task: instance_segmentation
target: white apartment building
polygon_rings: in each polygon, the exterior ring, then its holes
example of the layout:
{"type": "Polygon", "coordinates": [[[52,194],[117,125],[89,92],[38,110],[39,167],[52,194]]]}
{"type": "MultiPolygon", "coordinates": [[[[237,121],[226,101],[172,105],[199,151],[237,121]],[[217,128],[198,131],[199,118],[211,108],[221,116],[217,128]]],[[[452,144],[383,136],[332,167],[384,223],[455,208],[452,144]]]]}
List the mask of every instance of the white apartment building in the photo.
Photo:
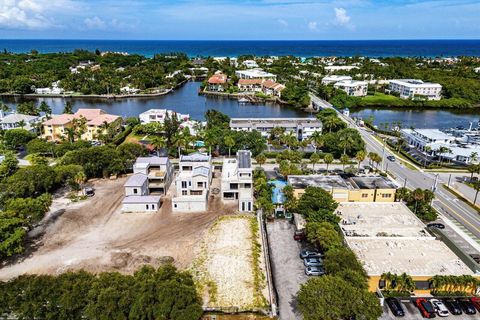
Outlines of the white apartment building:
{"type": "Polygon", "coordinates": [[[425,98],[428,100],[441,100],[441,94],[442,86],[437,83],[428,83],[421,80],[413,79],[400,79],[398,80],[389,80],[389,91],[400,93],[400,98],[405,99],[412,99],[425,98]]]}
{"type": "Polygon", "coordinates": [[[146,124],[154,122],[157,122],[163,124],[165,119],[167,116],[172,117],[175,115],[180,122],[182,122],[190,120],[190,118],[189,114],[184,114],[176,113],[175,111],[164,109],[151,109],[149,110],[144,112],[139,115],[140,120],[142,124],[146,124]]]}
{"type": "Polygon", "coordinates": [[[122,212],[154,212],[158,210],[160,206],[161,195],[165,195],[173,180],[174,170],[173,166],[167,157],[139,157],[136,161],[133,167],[134,174],[128,179],[124,185],[125,191],[125,197],[122,203],[122,212]]]}
{"type": "Polygon", "coordinates": [[[346,95],[359,97],[366,96],[368,91],[368,82],[364,81],[344,80],[346,81],[341,81],[334,84],[334,87],[342,90],[347,93],[348,94],[346,95]]]}
{"type": "Polygon", "coordinates": [[[238,131],[259,131],[263,137],[267,137],[271,135],[271,130],[276,127],[280,127],[285,128],[285,131],[294,133],[299,141],[307,140],[314,132],[322,130],[322,124],[317,118],[232,118],[230,122],[230,129],[238,131]]]}
{"type": "Polygon", "coordinates": [[[245,67],[250,68],[258,68],[258,65],[255,60],[246,60],[242,63],[245,67]]]}
{"type": "Polygon", "coordinates": [[[240,79],[261,79],[265,80],[269,79],[275,81],[276,81],[277,76],[274,74],[265,71],[261,69],[251,69],[247,70],[238,70],[235,72],[236,76],[240,79]]]}
{"type": "Polygon", "coordinates": [[[35,124],[41,121],[42,117],[15,113],[11,113],[6,115],[4,115],[3,111],[0,111],[0,128],[3,130],[9,130],[18,128],[22,128],[29,131],[35,131],[35,124]]]}
{"type": "Polygon", "coordinates": [[[196,152],[189,155],[182,155],[180,158],[179,167],[179,171],[175,179],[176,195],[172,200],[172,210],[180,212],[199,212],[207,210],[207,202],[210,186],[213,176],[213,172],[211,156],[204,153],[200,153],[196,152]]]}
{"type": "Polygon", "coordinates": [[[36,94],[44,94],[49,95],[47,94],[57,95],[62,94],[64,93],[64,89],[59,87],[59,81],[58,81],[51,83],[51,87],[43,88],[36,88],[35,91],[36,94]]]}
{"type": "Polygon", "coordinates": [[[253,211],[253,171],[251,163],[251,152],[247,150],[239,150],[237,153],[236,158],[225,158],[223,162],[222,171],[221,184],[222,200],[225,202],[234,201],[238,201],[238,210],[241,212],[248,212],[253,211]]]}
{"type": "Polygon", "coordinates": [[[327,85],[334,83],[340,82],[341,81],[345,81],[352,80],[352,78],[351,76],[339,75],[328,75],[330,76],[325,76],[321,81],[322,84],[327,85]]]}

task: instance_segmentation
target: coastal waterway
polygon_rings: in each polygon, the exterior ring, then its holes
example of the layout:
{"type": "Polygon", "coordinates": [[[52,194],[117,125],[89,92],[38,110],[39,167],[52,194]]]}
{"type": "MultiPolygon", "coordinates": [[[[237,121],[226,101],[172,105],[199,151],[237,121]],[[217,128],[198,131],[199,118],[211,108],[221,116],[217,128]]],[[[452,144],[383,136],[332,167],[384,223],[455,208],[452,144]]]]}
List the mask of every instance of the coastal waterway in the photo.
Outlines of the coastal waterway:
{"type": "MultiPolygon", "coordinates": [[[[214,109],[233,117],[246,118],[250,117],[285,118],[310,116],[309,114],[294,108],[273,103],[255,104],[239,104],[237,100],[221,97],[214,97],[199,95],[200,82],[188,82],[167,95],[154,97],[138,98],[105,99],[59,98],[50,97],[38,98],[4,97],[3,102],[13,107],[17,104],[29,100],[44,101],[51,107],[54,114],[62,113],[65,103],[68,99],[74,103],[74,110],[81,108],[100,108],[109,113],[127,117],[136,117],[141,113],[153,108],[163,108],[170,109],[183,114],[190,114],[192,119],[203,120],[205,112],[209,109],[214,109]]],[[[460,126],[468,127],[471,121],[476,126],[480,118],[480,110],[438,110],[434,109],[418,110],[394,108],[384,109],[366,108],[368,109],[351,109],[351,116],[367,119],[373,116],[374,124],[390,123],[400,121],[404,128],[412,127],[419,128],[448,128],[460,126]]]]}

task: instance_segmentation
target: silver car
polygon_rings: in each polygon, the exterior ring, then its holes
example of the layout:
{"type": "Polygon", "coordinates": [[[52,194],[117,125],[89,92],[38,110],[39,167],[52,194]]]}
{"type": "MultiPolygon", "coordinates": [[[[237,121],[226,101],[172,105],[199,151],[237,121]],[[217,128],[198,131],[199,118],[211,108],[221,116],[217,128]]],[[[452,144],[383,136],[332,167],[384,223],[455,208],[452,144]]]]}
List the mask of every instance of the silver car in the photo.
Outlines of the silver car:
{"type": "Polygon", "coordinates": [[[323,265],[323,263],[322,259],[318,258],[306,258],[308,259],[304,259],[304,263],[305,267],[319,267],[323,265]]]}
{"type": "Polygon", "coordinates": [[[320,276],[325,274],[323,268],[319,267],[306,267],[305,270],[305,274],[309,276],[320,276]]]}
{"type": "Polygon", "coordinates": [[[430,302],[434,307],[439,317],[445,317],[449,316],[449,312],[443,302],[437,299],[431,299],[430,302]]]}

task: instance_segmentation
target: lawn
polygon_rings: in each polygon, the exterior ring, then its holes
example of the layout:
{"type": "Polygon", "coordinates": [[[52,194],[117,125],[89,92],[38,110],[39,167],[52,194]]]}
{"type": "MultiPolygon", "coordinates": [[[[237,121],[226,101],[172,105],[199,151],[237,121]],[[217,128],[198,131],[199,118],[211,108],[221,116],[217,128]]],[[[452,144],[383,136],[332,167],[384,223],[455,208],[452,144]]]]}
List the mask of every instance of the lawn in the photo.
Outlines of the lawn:
{"type": "Polygon", "coordinates": [[[377,92],[375,95],[371,95],[361,98],[361,101],[362,105],[400,105],[404,104],[404,100],[400,99],[400,98],[382,93],[377,92]]]}

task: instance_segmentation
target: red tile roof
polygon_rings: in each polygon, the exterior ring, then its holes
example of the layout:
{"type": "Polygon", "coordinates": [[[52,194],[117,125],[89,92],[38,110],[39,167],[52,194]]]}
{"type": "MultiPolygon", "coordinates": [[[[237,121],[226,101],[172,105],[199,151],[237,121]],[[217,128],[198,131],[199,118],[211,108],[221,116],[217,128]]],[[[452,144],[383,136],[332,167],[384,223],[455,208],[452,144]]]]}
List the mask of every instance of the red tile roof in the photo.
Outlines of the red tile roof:
{"type": "Polygon", "coordinates": [[[208,79],[208,83],[211,84],[223,84],[227,82],[227,76],[223,74],[215,74],[208,79]]]}

